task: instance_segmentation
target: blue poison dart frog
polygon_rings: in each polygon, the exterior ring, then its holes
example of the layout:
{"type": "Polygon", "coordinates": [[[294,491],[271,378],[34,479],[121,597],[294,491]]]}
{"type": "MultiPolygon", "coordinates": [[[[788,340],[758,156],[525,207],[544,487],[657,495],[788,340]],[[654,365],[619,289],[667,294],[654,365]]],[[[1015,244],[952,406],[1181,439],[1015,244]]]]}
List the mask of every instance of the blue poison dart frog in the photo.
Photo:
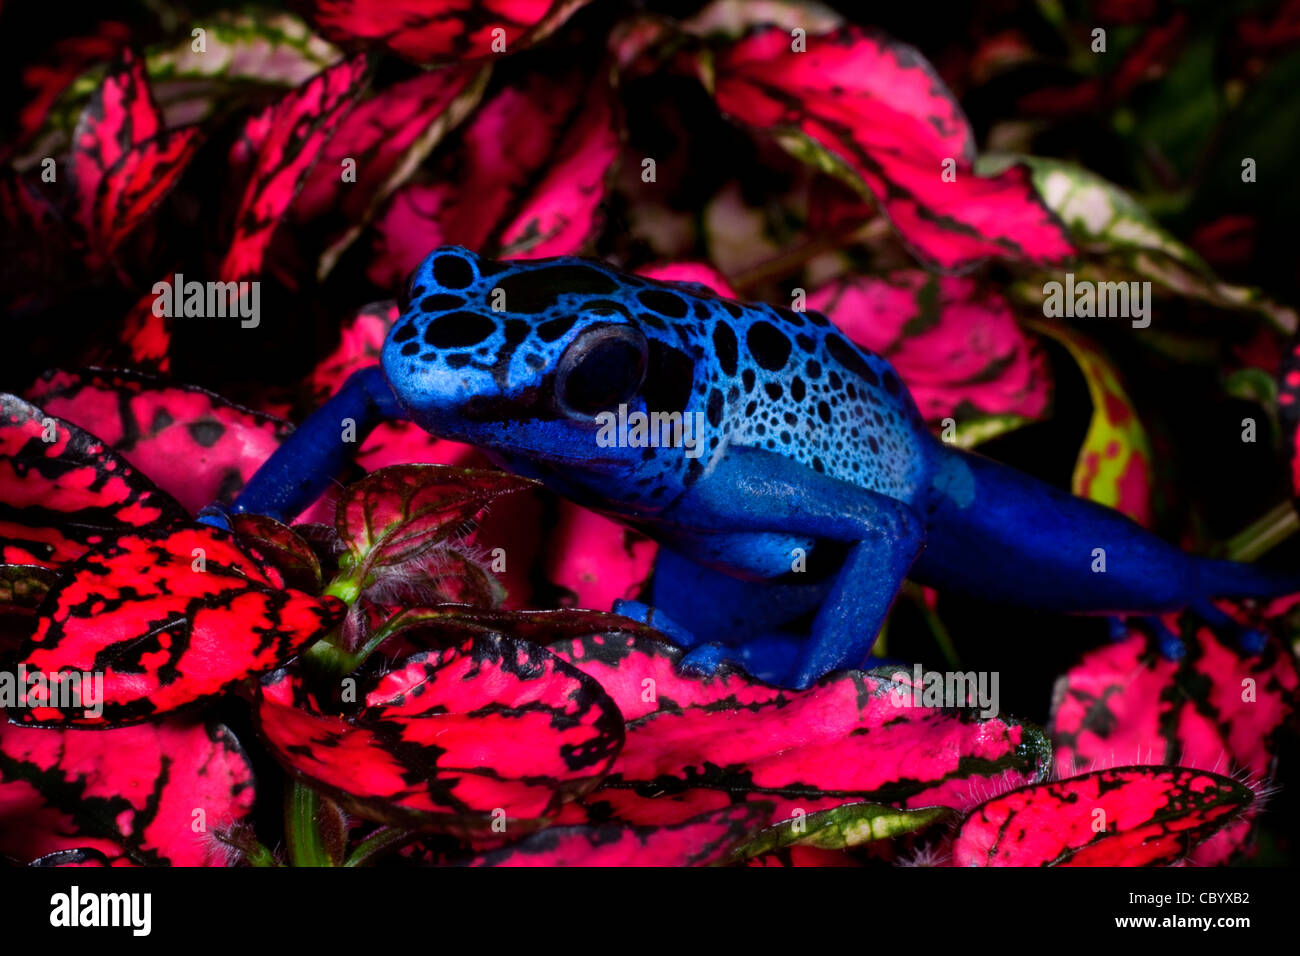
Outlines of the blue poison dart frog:
{"type": "MultiPolygon", "coordinates": [[[[1300,590],[1300,578],[1254,566],[1189,556],[1113,510],[1079,499],[996,462],[944,444],[928,433],[911,398],[888,361],[851,343],[821,314],[724,299],[701,286],[650,281],[579,257],[499,263],[454,246],[432,252],[411,277],[400,314],[383,347],[382,365],[357,372],[255,474],[232,508],[290,520],[312,502],[344,467],[353,446],[342,442],[342,419],[354,419],[359,437],[384,419],[408,419],[437,436],[478,445],[503,467],[647,533],[661,544],[650,605],[622,601],[614,610],[651,624],[691,649],[683,664],[706,672],[726,657],[785,687],[805,687],[829,671],[863,665],[904,578],[1005,603],[1061,612],[1149,615],[1190,606],[1253,653],[1262,648],[1263,634],[1237,626],[1209,602],[1213,596],[1267,597],[1300,590]],[[653,413],[660,441],[634,425],[653,413]]],[[[1170,657],[1182,650],[1175,635],[1153,622],[1170,657]]]]}

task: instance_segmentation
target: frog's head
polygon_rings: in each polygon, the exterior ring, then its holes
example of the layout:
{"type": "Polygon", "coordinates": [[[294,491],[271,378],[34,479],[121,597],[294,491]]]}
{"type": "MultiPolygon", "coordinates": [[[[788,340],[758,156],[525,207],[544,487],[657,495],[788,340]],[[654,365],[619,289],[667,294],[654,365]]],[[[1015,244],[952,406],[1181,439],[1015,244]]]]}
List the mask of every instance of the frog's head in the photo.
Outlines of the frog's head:
{"type": "MultiPolygon", "coordinates": [[[[602,412],[659,410],[693,412],[696,351],[666,317],[647,322],[646,308],[635,298],[656,285],[611,271],[598,262],[574,258],[505,262],[487,260],[459,247],[441,247],[429,255],[410,277],[400,316],[385,344],[381,361],[396,398],[416,423],[437,436],[473,443],[517,463],[522,459],[554,472],[615,476],[645,471],[646,449],[601,441],[602,412]]],[[[683,449],[655,449],[676,454],[677,465],[682,465],[683,449]]]]}

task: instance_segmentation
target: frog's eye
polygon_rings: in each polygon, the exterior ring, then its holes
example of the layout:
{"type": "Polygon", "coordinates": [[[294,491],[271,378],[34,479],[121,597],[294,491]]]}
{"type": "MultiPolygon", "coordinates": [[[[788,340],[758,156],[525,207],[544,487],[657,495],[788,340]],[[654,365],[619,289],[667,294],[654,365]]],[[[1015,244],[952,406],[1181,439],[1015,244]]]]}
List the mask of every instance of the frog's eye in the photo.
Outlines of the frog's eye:
{"type": "Polygon", "coordinates": [[[638,329],[624,325],[593,326],[584,331],[567,347],[558,364],[555,383],[556,396],[559,406],[568,414],[583,417],[614,408],[635,396],[644,381],[647,366],[648,350],[646,339],[638,329]]]}

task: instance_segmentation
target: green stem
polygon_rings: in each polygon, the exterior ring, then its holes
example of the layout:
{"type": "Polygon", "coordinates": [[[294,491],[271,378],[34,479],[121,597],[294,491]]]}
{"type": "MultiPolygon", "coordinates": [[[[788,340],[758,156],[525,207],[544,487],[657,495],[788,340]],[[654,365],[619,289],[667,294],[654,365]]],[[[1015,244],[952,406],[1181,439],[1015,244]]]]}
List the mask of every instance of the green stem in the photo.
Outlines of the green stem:
{"type": "Polygon", "coordinates": [[[344,651],[332,644],[322,647],[326,642],[320,642],[309,649],[308,654],[313,656],[319,666],[333,675],[341,677],[356,671],[375,650],[398,630],[407,626],[407,622],[399,615],[395,615],[374,631],[368,639],[357,651],[350,653],[344,651]]]}
{"type": "Polygon", "coordinates": [[[306,667],[314,674],[326,679],[336,679],[351,673],[355,668],[353,661],[355,655],[350,654],[339,647],[335,641],[336,633],[320,639],[303,652],[302,659],[306,667]]]}
{"type": "MultiPolygon", "coordinates": [[[[340,647],[339,628],[335,629],[302,652],[302,661],[309,670],[324,679],[336,679],[351,673],[360,662],[356,655],[348,652],[340,647]]],[[[367,571],[364,567],[359,569],[348,566],[329,582],[322,593],[336,598],[351,606],[359,599],[367,571]]]]}
{"type": "Polygon", "coordinates": [[[945,660],[947,666],[954,670],[962,670],[962,665],[949,631],[937,612],[931,608],[925,597],[923,589],[910,583],[905,587],[908,594],[920,611],[945,660]]]}
{"type": "Polygon", "coordinates": [[[279,867],[279,863],[275,858],[273,853],[263,844],[257,842],[244,849],[244,860],[250,867],[279,867]]]}
{"type": "Polygon", "coordinates": [[[383,827],[357,845],[344,864],[345,867],[370,866],[376,858],[401,846],[417,838],[418,833],[397,827],[383,827]]]}
{"type": "Polygon", "coordinates": [[[362,581],[361,577],[351,574],[345,574],[334,578],[325,588],[323,593],[337,598],[345,603],[350,605],[356,602],[360,594],[362,581]]]}
{"type": "Polygon", "coordinates": [[[270,849],[258,840],[251,826],[243,825],[236,825],[228,829],[217,829],[214,833],[215,838],[236,852],[244,863],[251,867],[280,867],[280,863],[270,849]]]}
{"type": "Polygon", "coordinates": [[[292,781],[286,796],[286,833],[290,865],[297,867],[326,867],[334,865],[326,848],[318,826],[320,803],[319,795],[309,787],[297,781],[292,781]]]}
{"type": "Polygon", "coordinates": [[[936,642],[948,666],[954,670],[962,670],[962,665],[949,632],[940,616],[923,600],[921,604],[921,610],[936,642]]]}
{"type": "Polygon", "coordinates": [[[874,219],[866,224],[853,227],[828,236],[820,237],[763,262],[747,271],[733,277],[730,284],[736,290],[741,293],[761,282],[793,273],[818,255],[841,248],[846,244],[856,242],[872,236],[880,231],[874,219]]]}
{"type": "Polygon", "coordinates": [[[1300,529],[1300,517],[1290,502],[1283,502],[1229,540],[1225,546],[1226,557],[1238,561],[1252,561],[1284,541],[1300,529]]]}

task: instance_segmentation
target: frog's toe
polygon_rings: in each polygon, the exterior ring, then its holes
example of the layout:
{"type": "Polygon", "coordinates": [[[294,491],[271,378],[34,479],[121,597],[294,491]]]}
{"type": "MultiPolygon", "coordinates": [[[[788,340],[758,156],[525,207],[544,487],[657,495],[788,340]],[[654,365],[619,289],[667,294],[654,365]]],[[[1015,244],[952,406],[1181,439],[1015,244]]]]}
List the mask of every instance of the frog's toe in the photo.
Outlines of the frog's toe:
{"type": "MultiPolygon", "coordinates": [[[[1262,630],[1242,624],[1224,612],[1208,599],[1189,605],[1188,612],[1193,618],[1209,627],[1212,632],[1227,644],[1234,645],[1251,656],[1262,653],[1269,639],[1268,634],[1262,630]]],[[[1135,627],[1154,636],[1160,653],[1168,660],[1175,661],[1185,656],[1187,649],[1184,641],[1157,616],[1136,615],[1108,618],[1112,640],[1121,640],[1130,635],[1135,627]]],[[[1190,633],[1185,626],[1184,632],[1190,633]]]]}
{"type": "Polygon", "coordinates": [[[1260,629],[1243,627],[1238,639],[1239,646],[1249,655],[1259,655],[1264,651],[1269,639],[1269,635],[1260,629]]]}
{"type": "Polygon", "coordinates": [[[1107,622],[1110,636],[1113,641],[1121,641],[1132,635],[1135,629],[1145,631],[1155,638],[1159,652],[1166,660],[1177,661],[1186,655],[1186,646],[1182,639],[1169,628],[1157,615],[1124,615],[1107,617],[1107,622]]]}
{"type": "Polygon", "coordinates": [[[1269,639],[1268,634],[1261,630],[1240,623],[1224,612],[1209,600],[1194,603],[1189,610],[1206,623],[1214,633],[1227,643],[1234,644],[1247,654],[1252,656],[1262,653],[1269,639]]]}
{"type": "Polygon", "coordinates": [[[760,680],[780,685],[796,660],[803,639],[797,635],[780,633],[771,633],[748,639],[736,652],[736,659],[750,675],[760,680]]]}
{"type": "Polygon", "coordinates": [[[644,602],[627,600],[616,600],[612,606],[612,612],[656,629],[678,645],[689,648],[694,646],[700,642],[690,631],[678,624],[660,610],[644,602]]]}
{"type": "Polygon", "coordinates": [[[706,641],[680,625],[658,608],[640,601],[618,600],[611,606],[614,613],[653,627],[674,643],[686,649],[688,653],[678,662],[678,673],[709,677],[713,676],[724,662],[738,665],[755,678],[778,684],[789,670],[802,640],[796,635],[774,633],[752,638],[738,646],[706,641]]]}
{"type": "Polygon", "coordinates": [[[695,676],[710,677],[714,676],[719,668],[728,657],[729,649],[721,644],[712,643],[700,645],[692,649],[678,662],[677,669],[679,673],[695,676]]]}
{"type": "Polygon", "coordinates": [[[197,522],[226,531],[232,531],[232,524],[228,509],[223,505],[215,503],[203,507],[198,513],[197,522]]]}

